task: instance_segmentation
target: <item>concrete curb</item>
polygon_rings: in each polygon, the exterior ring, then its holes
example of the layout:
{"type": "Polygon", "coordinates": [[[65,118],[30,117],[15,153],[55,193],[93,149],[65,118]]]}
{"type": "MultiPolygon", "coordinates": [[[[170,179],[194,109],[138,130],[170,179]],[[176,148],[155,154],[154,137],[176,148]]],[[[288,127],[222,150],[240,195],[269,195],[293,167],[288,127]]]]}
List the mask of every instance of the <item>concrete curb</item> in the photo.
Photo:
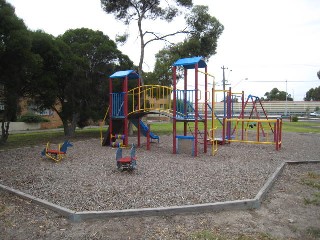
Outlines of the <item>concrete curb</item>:
{"type": "Polygon", "coordinates": [[[256,206],[256,200],[252,199],[244,199],[246,200],[241,200],[221,202],[212,203],[204,204],[186,205],[178,206],[166,207],[152,208],[130,209],[121,210],[99,211],[91,211],[79,212],[75,213],[74,220],[79,221],[91,219],[101,219],[119,217],[145,216],[163,216],[183,214],[207,212],[213,212],[227,210],[254,209],[256,206]]]}
{"type": "Polygon", "coordinates": [[[286,162],[283,162],[275,171],[268,179],[267,181],[257,194],[255,197],[256,200],[258,205],[257,208],[259,208],[260,207],[262,202],[265,198],[267,193],[271,188],[277,179],[280,174],[281,174],[283,170],[286,165],[286,162]]]}
{"type": "Polygon", "coordinates": [[[68,209],[52,203],[47,201],[33,196],[14,189],[1,184],[0,185],[0,189],[4,190],[5,191],[16,195],[22,198],[37,204],[51,210],[56,212],[61,215],[65,217],[70,218],[75,212],[68,209]]]}
{"type": "Polygon", "coordinates": [[[90,211],[76,212],[33,196],[14,189],[1,184],[0,185],[0,189],[11,193],[49,209],[56,212],[74,222],[79,222],[91,219],[103,219],[119,217],[146,216],[157,216],[172,215],[196,213],[210,212],[214,212],[228,210],[243,210],[260,208],[262,203],[268,192],[274,184],[277,179],[281,174],[287,164],[307,164],[320,163],[320,160],[311,160],[309,161],[291,161],[283,162],[268,179],[266,182],[256,195],[254,199],[249,199],[201,204],[166,207],[152,208],[130,209],[119,210],[97,211],[90,211]]]}

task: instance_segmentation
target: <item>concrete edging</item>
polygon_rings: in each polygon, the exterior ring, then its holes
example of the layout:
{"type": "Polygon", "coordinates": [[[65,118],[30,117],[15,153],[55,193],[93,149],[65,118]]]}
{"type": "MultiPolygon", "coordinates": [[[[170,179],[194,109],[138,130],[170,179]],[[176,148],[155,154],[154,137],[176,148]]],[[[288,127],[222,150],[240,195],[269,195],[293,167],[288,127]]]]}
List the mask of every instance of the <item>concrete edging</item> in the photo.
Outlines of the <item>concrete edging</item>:
{"type": "Polygon", "coordinates": [[[265,199],[266,195],[282,172],[284,168],[287,164],[297,164],[320,163],[320,160],[312,160],[308,161],[291,161],[283,162],[268,179],[261,189],[260,189],[254,199],[249,199],[230,201],[212,203],[166,207],[152,208],[128,209],[119,210],[97,211],[89,211],[77,212],[47,201],[19,191],[1,184],[0,185],[0,189],[11,193],[49,209],[56,212],[74,222],[79,222],[91,219],[102,219],[120,217],[145,216],[158,216],[171,215],[206,212],[211,212],[227,210],[238,210],[255,209],[260,208],[263,200],[265,199]]]}
{"type": "Polygon", "coordinates": [[[45,200],[38,198],[26,193],[24,193],[18,190],[8,187],[4,185],[0,184],[0,189],[16,195],[22,198],[32,202],[49,209],[56,212],[61,215],[65,217],[70,218],[70,216],[74,215],[75,211],[72,211],[64,207],[62,207],[56,204],[54,204],[45,200]]]}

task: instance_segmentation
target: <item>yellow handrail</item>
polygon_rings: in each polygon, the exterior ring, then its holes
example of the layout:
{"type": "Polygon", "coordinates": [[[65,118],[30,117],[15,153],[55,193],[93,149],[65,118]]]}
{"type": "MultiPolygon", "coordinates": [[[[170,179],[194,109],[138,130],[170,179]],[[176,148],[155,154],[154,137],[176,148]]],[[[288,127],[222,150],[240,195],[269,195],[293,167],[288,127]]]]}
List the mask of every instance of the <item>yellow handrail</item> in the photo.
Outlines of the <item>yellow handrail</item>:
{"type": "Polygon", "coordinates": [[[103,139],[102,132],[104,124],[105,126],[105,121],[107,117],[109,111],[109,107],[111,106],[108,106],[106,113],[103,119],[102,124],[100,124],[100,142],[102,146],[103,139]]]}
{"type": "Polygon", "coordinates": [[[129,100],[130,104],[128,114],[129,115],[135,112],[144,111],[156,110],[163,111],[167,111],[171,109],[171,98],[172,88],[167,86],[155,85],[146,85],[138,87],[132,89],[128,92],[128,96],[130,96],[129,100]],[[143,99],[143,104],[140,103],[143,99]],[[161,102],[162,99],[162,104],[161,102]]]}

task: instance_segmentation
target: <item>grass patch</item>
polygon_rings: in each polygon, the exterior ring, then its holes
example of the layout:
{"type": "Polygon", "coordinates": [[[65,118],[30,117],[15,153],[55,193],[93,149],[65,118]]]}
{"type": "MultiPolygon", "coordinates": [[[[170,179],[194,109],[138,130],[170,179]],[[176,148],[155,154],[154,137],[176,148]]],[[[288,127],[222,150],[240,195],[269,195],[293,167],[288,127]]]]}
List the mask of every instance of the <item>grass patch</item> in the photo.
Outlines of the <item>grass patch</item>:
{"type": "Polygon", "coordinates": [[[312,237],[316,239],[320,239],[320,228],[314,227],[309,227],[307,230],[307,234],[312,237]]]}
{"type": "MultiPolygon", "coordinates": [[[[44,145],[48,142],[56,143],[60,143],[64,141],[65,137],[62,129],[59,129],[55,131],[46,131],[30,132],[15,134],[10,134],[8,140],[6,144],[2,146],[0,144],[0,150],[3,150],[27,146],[44,145]]],[[[320,133],[320,122],[289,122],[285,121],[283,124],[283,131],[286,132],[315,133],[320,133]]],[[[68,139],[71,141],[93,138],[100,138],[100,128],[86,128],[82,129],[77,129],[74,137],[68,139]]],[[[172,134],[173,128],[172,122],[155,123],[156,122],[151,124],[151,131],[157,135],[167,135],[172,134]]],[[[183,133],[184,126],[182,122],[177,122],[177,134],[183,133]]],[[[194,123],[189,123],[187,126],[187,131],[189,132],[191,127],[192,131],[194,128],[194,123]]],[[[219,131],[222,127],[218,120],[216,120],[215,125],[219,131]]],[[[199,130],[202,131],[204,124],[199,121],[199,130]]],[[[208,129],[212,128],[211,127],[211,120],[208,121],[208,129]]],[[[105,134],[107,128],[104,128],[103,133],[105,134]]],[[[136,131],[135,127],[133,131],[136,131]]]]}
{"type": "MultiPolygon", "coordinates": [[[[5,150],[29,146],[43,145],[45,146],[47,142],[56,143],[62,143],[66,138],[62,129],[55,131],[43,131],[39,130],[39,132],[30,132],[15,134],[10,134],[6,144],[0,146],[0,150],[5,150]]],[[[100,138],[100,129],[84,129],[82,130],[78,129],[75,134],[72,138],[68,138],[71,142],[78,140],[94,138],[100,138]]]]}
{"type": "Polygon", "coordinates": [[[308,122],[304,121],[296,122],[288,122],[284,121],[282,127],[283,132],[288,132],[307,133],[320,133],[320,122],[308,122]]]}
{"type": "Polygon", "coordinates": [[[236,235],[232,235],[232,238],[228,237],[230,236],[226,236],[216,233],[212,232],[208,230],[204,230],[196,232],[192,234],[191,233],[190,239],[195,240],[227,240],[231,239],[238,240],[276,240],[278,239],[273,237],[269,234],[265,233],[257,233],[252,235],[242,234],[236,235]]]}
{"type": "Polygon", "coordinates": [[[193,240],[227,240],[227,238],[223,237],[218,234],[212,232],[208,230],[204,230],[196,232],[192,234],[191,234],[190,238],[193,240]]]}
{"type": "MultiPolygon", "coordinates": [[[[318,174],[314,172],[309,172],[306,177],[302,178],[301,181],[302,184],[316,189],[319,190],[320,190],[320,174],[318,174]]],[[[311,204],[313,205],[320,206],[320,192],[316,191],[318,192],[313,193],[311,197],[307,198],[304,198],[304,203],[307,205],[311,204]]]]}

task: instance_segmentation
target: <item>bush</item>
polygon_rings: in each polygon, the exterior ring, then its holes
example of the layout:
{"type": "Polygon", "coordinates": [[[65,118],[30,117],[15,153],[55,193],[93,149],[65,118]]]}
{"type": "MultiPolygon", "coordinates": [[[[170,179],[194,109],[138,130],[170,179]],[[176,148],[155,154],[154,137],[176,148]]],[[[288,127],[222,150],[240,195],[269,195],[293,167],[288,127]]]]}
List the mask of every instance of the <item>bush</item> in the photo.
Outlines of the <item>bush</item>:
{"type": "Polygon", "coordinates": [[[298,122],[298,117],[296,116],[292,116],[291,119],[292,122],[298,122]]]}
{"type": "Polygon", "coordinates": [[[49,120],[42,117],[41,116],[30,113],[28,113],[26,114],[21,116],[18,120],[18,121],[28,123],[34,123],[49,122],[49,120]]]}

